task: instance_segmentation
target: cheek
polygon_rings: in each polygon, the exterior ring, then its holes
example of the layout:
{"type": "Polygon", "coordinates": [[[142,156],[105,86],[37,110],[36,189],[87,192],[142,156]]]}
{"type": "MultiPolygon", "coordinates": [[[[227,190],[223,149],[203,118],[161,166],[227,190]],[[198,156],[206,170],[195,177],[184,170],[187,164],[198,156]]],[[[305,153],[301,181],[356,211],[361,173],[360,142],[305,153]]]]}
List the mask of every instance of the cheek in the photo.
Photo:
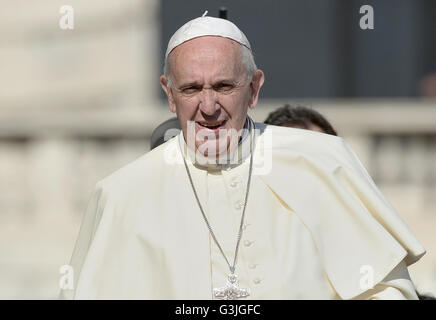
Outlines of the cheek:
{"type": "Polygon", "coordinates": [[[232,120],[237,122],[242,121],[243,118],[244,120],[247,113],[248,107],[248,102],[245,96],[239,96],[234,99],[231,105],[232,107],[228,111],[231,116],[232,120]]]}
{"type": "Polygon", "coordinates": [[[245,100],[245,96],[239,94],[237,95],[231,95],[223,97],[220,99],[220,103],[226,111],[232,118],[237,117],[239,117],[239,114],[242,113],[245,108],[248,104],[246,98],[245,100]]]}
{"type": "Polygon", "coordinates": [[[179,118],[185,121],[190,120],[194,120],[198,107],[198,102],[196,98],[195,97],[187,98],[183,97],[179,97],[175,99],[176,111],[179,118]]]}

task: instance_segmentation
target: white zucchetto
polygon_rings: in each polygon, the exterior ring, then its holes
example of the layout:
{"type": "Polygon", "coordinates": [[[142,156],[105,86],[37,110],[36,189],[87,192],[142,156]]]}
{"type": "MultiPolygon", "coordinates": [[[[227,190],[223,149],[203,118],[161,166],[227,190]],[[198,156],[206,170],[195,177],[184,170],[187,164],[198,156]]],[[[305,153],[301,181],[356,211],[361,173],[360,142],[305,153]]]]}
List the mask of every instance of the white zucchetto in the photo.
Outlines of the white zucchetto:
{"type": "Polygon", "coordinates": [[[205,36],[217,36],[229,38],[245,46],[251,50],[250,43],[242,31],[233,23],[225,19],[205,16],[203,16],[189,21],[177,30],[173,35],[169,41],[165,56],[165,60],[171,51],[176,47],[185,42],[194,38],[205,36]]]}

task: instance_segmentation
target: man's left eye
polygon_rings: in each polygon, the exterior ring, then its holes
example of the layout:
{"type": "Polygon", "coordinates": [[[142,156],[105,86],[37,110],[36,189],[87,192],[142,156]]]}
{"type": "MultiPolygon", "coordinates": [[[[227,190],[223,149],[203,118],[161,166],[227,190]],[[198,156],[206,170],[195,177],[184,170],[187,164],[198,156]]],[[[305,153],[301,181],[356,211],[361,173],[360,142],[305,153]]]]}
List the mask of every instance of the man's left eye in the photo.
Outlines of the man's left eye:
{"type": "Polygon", "coordinates": [[[217,91],[231,91],[229,90],[233,89],[233,85],[229,84],[220,84],[215,87],[216,92],[217,91]]]}

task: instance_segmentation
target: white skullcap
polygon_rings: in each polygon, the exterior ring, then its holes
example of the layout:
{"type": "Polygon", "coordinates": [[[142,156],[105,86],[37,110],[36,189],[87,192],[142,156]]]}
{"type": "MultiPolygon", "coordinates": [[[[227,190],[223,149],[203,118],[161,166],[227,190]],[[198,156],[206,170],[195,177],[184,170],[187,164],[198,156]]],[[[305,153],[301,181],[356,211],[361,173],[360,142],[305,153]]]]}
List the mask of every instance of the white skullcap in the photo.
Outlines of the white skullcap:
{"type": "Polygon", "coordinates": [[[225,19],[205,16],[203,16],[192,20],[186,23],[175,32],[169,41],[165,56],[165,60],[171,51],[176,47],[185,42],[194,38],[205,36],[217,36],[229,38],[245,46],[251,50],[250,43],[242,31],[233,23],[225,19]]]}

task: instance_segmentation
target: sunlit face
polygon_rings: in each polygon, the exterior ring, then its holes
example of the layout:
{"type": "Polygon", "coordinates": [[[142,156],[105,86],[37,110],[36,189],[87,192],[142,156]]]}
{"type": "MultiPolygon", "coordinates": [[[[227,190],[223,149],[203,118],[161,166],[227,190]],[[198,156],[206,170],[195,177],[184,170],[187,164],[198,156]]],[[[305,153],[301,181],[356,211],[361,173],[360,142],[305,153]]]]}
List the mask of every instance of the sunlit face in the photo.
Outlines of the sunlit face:
{"type": "Polygon", "coordinates": [[[306,126],[298,124],[298,123],[289,122],[289,123],[284,124],[283,127],[287,127],[294,128],[303,129],[320,132],[322,133],[326,133],[325,131],[315,124],[314,124],[311,122],[306,125],[306,126]]]}
{"type": "Polygon", "coordinates": [[[311,123],[308,128],[309,130],[318,132],[322,133],[326,133],[325,131],[318,126],[312,123],[311,123]]]}
{"type": "Polygon", "coordinates": [[[297,124],[291,122],[283,125],[285,127],[290,127],[294,128],[305,129],[322,133],[326,133],[322,128],[316,125],[311,122],[306,126],[297,124]]]}
{"type": "Polygon", "coordinates": [[[241,45],[231,39],[213,36],[204,36],[187,41],[174,49],[170,54],[171,78],[171,88],[167,88],[167,80],[165,76],[161,76],[161,84],[167,95],[171,111],[176,113],[180,122],[185,139],[190,147],[208,157],[213,149],[216,155],[221,157],[223,150],[226,154],[231,146],[228,134],[222,134],[228,132],[240,132],[244,125],[246,120],[248,108],[254,108],[257,103],[259,90],[263,83],[263,72],[258,69],[252,79],[248,79],[246,71],[241,58],[241,45]],[[190,143],[189,136],[196,138],[190,143]]]}

